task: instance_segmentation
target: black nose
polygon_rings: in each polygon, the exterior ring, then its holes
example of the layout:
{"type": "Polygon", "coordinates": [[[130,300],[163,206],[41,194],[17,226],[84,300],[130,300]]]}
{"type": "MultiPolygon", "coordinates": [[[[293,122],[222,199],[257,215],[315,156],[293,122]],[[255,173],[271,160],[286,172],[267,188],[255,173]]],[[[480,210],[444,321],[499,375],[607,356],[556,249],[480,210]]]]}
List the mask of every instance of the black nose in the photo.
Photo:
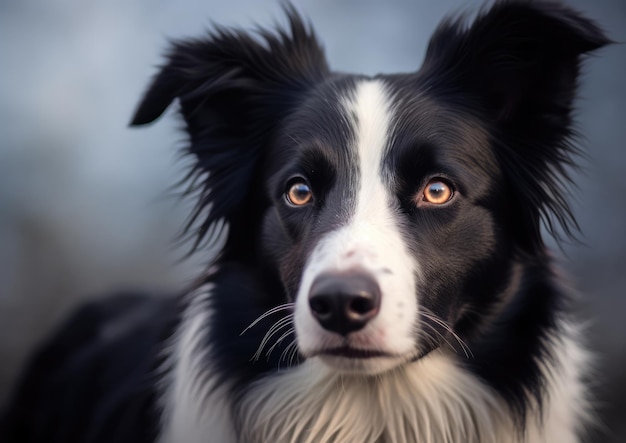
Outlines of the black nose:
{"type": "Polygon", "coordinates": [[[373,279],[365,274],[359,273],[349,274],[323,274],[316,278],[312,285],[309,297],[309,304],[313,315],[325,329],[345,336],[364,327],[367,323],[378,314],[381,298],[379,287],[373,279]]]}

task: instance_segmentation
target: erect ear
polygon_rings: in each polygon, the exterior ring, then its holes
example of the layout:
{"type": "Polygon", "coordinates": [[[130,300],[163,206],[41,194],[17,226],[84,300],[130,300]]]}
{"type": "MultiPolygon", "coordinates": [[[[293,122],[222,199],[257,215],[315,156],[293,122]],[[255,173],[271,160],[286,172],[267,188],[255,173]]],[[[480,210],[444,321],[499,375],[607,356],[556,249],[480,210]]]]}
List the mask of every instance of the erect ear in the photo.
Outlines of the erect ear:
{"type": "Polygon", "coordinates": [[[571,139],[573,133],[571,116],[582,56],[611,42],[594,23],[573,10],[558,3],[526,0],[499,1],[478,16],[469,27],[465,25],[463,18],[445,21],[434,34],[430,42],[424,64],[419,75],[440,99],[467,106],[470,111],[481,114],[493,137],[494,148],[517,198],[515,219],[525,247],[541,246],[540,223],[542,219],[552,234],[555,220],[570,237],[577,226],[565,199],[563,181],[568,182],[567,168],[573,165],[572,155],[577,153],[571,139]]]}
{"type": "Polygon", "coordinates": [[[293,8],[286,6],[290,29],[280,29],[275,32],[260,29],[253,35],[242,31],[218,28],[205,38],[173,42],[167,56],[167,62],[152,81],[132,120],[131,125],[142,125],[156,120],[174,100],[178,99],[189,137],[188,152],[196,156],[196,163],[189,177],[194,185],[188,191],[198,191],[200,198],[191,219],[190,226],[210,207],[210,213],[199,224],[196,247],[214,222],[221,219],[229,223],[229,238],[237,238],[241,244],[251,239],[255,220],[263,204],[257,197],[259,186],[254,186],[265,149],[281,121],[303,98],[308,90],[323,79],[329,72],[323,52],[313,33],[303,22],[293,8]]]}

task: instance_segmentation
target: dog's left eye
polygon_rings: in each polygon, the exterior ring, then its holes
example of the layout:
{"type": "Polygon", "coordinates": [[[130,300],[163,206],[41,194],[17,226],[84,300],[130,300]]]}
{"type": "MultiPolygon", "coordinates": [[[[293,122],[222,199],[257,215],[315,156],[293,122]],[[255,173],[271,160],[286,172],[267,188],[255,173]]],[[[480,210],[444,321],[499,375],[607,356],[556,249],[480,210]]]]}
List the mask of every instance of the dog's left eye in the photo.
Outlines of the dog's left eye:
{"type": "Polygon", "coordinates": [[[440,205],[450,201],[453,196],[453,190],[451,186],[445,180],[437,178],[430,180],[424,189],[421,201],[435,205],[440,205]]]}
{"type": "Polygon", "coordinates": [[[311,189],[309,185],[302,179],[297,179],[290,182],[286,194],[286,198],[289,203],[295,206],[302,206],[307,204],[311,202],[313,198],[313,194],[311,189]]]}

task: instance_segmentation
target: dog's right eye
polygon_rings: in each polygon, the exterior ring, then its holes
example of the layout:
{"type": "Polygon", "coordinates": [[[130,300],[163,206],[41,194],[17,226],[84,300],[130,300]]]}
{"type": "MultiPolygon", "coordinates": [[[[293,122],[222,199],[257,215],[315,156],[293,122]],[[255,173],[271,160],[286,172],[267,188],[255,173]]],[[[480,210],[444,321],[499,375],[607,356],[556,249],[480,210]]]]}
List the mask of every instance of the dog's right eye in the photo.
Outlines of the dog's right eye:
{"type": "Polygon", "coordinates": [[[313,194],[311,188],[303,179],[299,178],[289,182],[286,194],[286,198],[289,203],[294,206],[303,206],[309,203],[313,200],[313,194]]]}
{"type": "Polygon", "coordinates": [[[438,179],[432,179],[427,185],[424,190],[422,200],[425,202],[435,205],[439,205],[443,204],[447,202],[452,198],[453,194],[452,188],[444,180],[438,179]]]}

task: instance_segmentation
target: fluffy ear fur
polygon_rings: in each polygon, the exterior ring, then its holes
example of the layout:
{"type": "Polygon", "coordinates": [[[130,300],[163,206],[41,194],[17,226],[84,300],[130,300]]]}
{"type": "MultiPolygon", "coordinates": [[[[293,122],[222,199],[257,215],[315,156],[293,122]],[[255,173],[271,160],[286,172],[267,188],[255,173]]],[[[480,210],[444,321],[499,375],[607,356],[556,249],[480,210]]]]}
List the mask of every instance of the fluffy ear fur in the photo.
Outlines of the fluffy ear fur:
{"type": "Polygon", "coordinates": [[[199,225],[194,249],[206,237],[214,237],[215,222],[222,220],[229,223],[229,232],[224,254],[242,252],[251,249],[248,242],[255,238],[254,229],[260,225],[258,218],[265,203],[262,194],[251,186],[259,172],[265,148],[283,117],[302,100],[307,91],[329,73],[323,52],[315,37],[292,7],[287,7],[289,30],[281,29],[274,33],[261,29],[254,35],[237,30],[218,28],[203,39],[175,41],[167,54],[167,61],[149,87],[132,120],[131,125],[142,125],[156,120],[175,99],[179,100],[181,113],[184,118],[190,141],[188,152],[196,156],[197,162],[187,178],[192,183],[186,192],[198,192],[200,196],[189,226],[199,225]],[[210,209],[208,216],[201,215],[210,209]]]}
{"type": "Polygon", "coordinates": [[[554,221],[570,238],[576,230],[576,224],[566,200],[567,169],[574,165],[572,157],[577,151],[571,142],[573,134],[571,114],[577,86],[581,56],[610,43],[602,31],[592,22],[559,3],[516,0],[496,2],[488,11],[480,14],[468,28],[462,18],[446,20],[438,29],[431,39],[423,67],[419,74],[439,98],[460,105],[455,99],[459,94],[473,98],[471,112],[481,112],[486,122],[493,130],[496,154],[507,174],[507,181],[517,198],[511,212],[511,222],[523,251],[535,250],[543,245],[539,227],[542,219],[550,232],[558,238],[554,221]]]}

